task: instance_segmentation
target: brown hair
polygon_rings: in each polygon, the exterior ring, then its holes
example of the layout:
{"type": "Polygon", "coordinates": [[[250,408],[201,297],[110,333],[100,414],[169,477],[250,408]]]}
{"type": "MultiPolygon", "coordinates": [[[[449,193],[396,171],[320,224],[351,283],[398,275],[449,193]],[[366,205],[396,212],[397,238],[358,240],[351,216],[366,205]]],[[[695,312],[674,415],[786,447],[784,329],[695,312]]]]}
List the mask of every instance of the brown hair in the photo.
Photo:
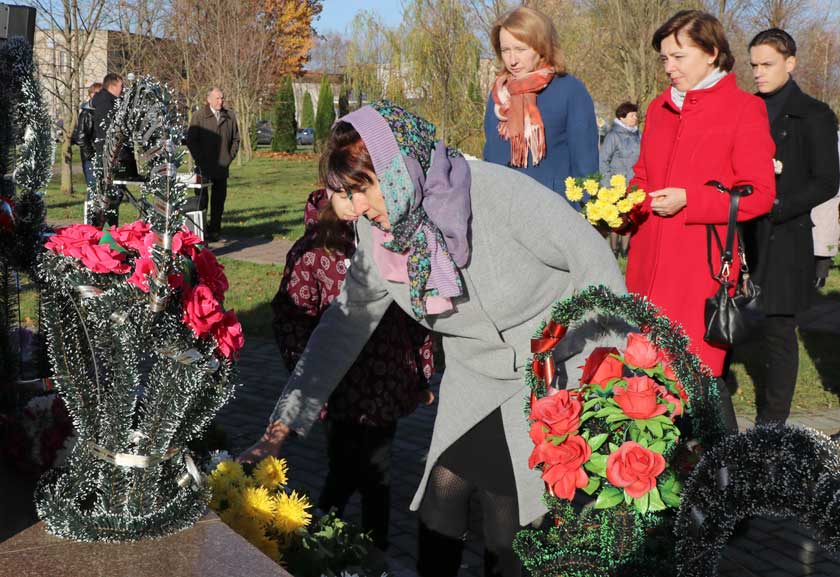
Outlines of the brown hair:
{"type": "Polygon", "coordinates": [[[494,24],[490,36],[491,40],[498,62],[500,73],[504,73],[505,69],[501,55],[500,34],[503,27],[518,40],[525,43],[536,51],[541,57],[542,65],[554,67],[556,75],[565,75],[565,63],[557,32],[552,22],[544,13],[529,7],[520,6],[502,15],[494,24]]]}
{"type": "Polygon", "coordinates": [[[761,45],[769,45],[786,58],[792,56],[796,56],[797,48],[796,43],[792,36],[784,30],[777,28],[772,28],[760,32],[750,41],[748,49],[761,45]]]}
{"type": "Polygon", "coordinates": [[[662,41],[673,34],[678,45],[682,46],[679,42],[679,33],[685,33],[694,44],[706,53],[712,55],[718,50],[714,65],[727,73],[732,70],[736,59],[732,53],[722,25],[718,19],[709,13],[698,10],[683,10],[675,14],[654,33],[652,44],[653,48],[659,53],[662,41]]]}
{"type": "Polygon", "coordinates": [[[123,82],[123,79],[121,75],[114,73],[107,73],[103,79],[102,84],[105,89],[107,89],[110,87],[123,82]]]}
{"type": "Polygon", "coordinates": [[[334,191],[344,191],[349,193],[351,189],[361,184],[372,184],[370,174],[375,172],[371,158],[365,145],[359,134],[351,124],[339,121],[334,125],[328,138],[320,160],[319,171],[321,181],[324,186],[334,191]]]}
{"type": "Polygon", "coordinates": [[[351,224],[341,220],[335,212],[329,201],[319,212],[317,223],[312,227],[313,241],[313,246],[318,247],[322,247],[329,252],[335,252],[348,253],[348,246],[352,245],[352,241],[353,229],[351,224]]]}
{"type": "Polygon", "coordinates": [[[91,97],[102,89],[102,83],[96,82],[95,82],[91,84],[91,85],[88,89],[88,95],[89,99],[91,97]]]}

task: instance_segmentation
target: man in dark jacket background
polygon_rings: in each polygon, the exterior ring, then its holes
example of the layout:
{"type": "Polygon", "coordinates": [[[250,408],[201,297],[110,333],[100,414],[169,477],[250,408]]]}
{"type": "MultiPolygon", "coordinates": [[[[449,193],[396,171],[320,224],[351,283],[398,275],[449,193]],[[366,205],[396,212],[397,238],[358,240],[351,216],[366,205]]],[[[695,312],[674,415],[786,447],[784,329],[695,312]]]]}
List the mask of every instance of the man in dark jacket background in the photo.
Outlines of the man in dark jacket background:
{"type": "Polygon", "coordinates": [[[94,144],[94,134],[93,111],[92,100],[94,95],[99,92],[102,87],[102,83],[96,82],[91,85],[88,90],[88,100],[81,105],[76,127],[75,132],[75,142],[79,147],[83,171],[88,189],[94,187],[93,157],[95,153],[94,144]]]}
{"type": "Polygon", "coordinates": [[[780,29],[769,29],[757,34],[749,44],[750,58],[758,93],[767,106],[771,132],[777,148],[774,160],[776,172],[776,200],[770,213],[749,223],[745,231],[748,258],[755,278],[762,290],[762,305],[767,317],[760,350],[764,356],[765,374],[755,382],[756,388],[757,423],[784,423],[789,415],[798,373],[798,345],[795,315],[809,307],[814,297],[815,262],[810,211],[836,194],[840,180],[837,149],[837,120],[828,105],[803,93],[791,76],[796,66],[796,43],[788,33],[780,29]]]}
{"type": "Polygon", "coordinates": [[[227,180],[229,173],[229,166],[238,152],[240,141],[238,124],[234,112],[224,106],[224,92],[216,86],[207,92],[207,104],[193,114],[187,137],[187,145],[204,182],[211,182],[210,203],[210,219],[205,231],[205,239],[211,242],[220,240],[221,222],[227,190],[227,180]]]}

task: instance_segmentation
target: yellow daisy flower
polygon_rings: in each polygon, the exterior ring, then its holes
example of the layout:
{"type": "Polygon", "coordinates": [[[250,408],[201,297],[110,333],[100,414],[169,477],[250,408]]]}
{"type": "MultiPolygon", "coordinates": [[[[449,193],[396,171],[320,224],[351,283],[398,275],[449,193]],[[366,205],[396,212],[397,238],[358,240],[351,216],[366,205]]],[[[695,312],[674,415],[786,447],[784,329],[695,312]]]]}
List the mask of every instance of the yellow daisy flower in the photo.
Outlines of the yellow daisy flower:
{"type": "Polygon", "coordinates": [[[570,176],[565,179],[564,184],[565,182],[565,187],[568,191],[568,189],[577,187],[576,179],[570,176]]]}
{"type": "Polygon", "coordinates": [[[641,190],[642,189],[638,189],[630,193],[629,197],[633,204],[638,204],[644,201],[647,195],[646,195],[645,191],[641,190]]]}
{"type": "Polygon", "coordinates": [[[311,520],[312,516],[307,510],[313,506],[305,495],[298,495],[295,490],[290,493],[282,493],[276,498],[275,513],[273,520],[273,526],[282,533],[291,533],[300,528],[308,526],[311,520]]]}
{"type": "Polygon", "coordinates": [[[616,174],[611,177],[609,183],[610,187],[617,188],[626,189],[627,184],[625,176],[621,174],[616,174]]]}
{"type": "Polygon", "coordinates": [[[243,515],[254,518],[261,523],[266,524],[270,523],[274,517],[276,509],[276,503],[269,492],[265,487],[248,487],[242,492],[241,507],[243,515]]]}
{"type": "Polygon", "coordinates": [[[211,474],[210,477],[211,481],[225,481],[236,484],[242,481],[246,476],[241,464],[231,460],[226,460],[220,462],[211,474]]]}
{"type": "Polygon", "coordinates": [[[591,179],[586,179],[583,184],[583,188],[587,191],[586,192],[593,196],[597,196],[600,186],[597,180],[591,179]]]}
{"type": "Polygon", "coordinates": [[[613,229],[617,229],[623,224],[623,220],[619,218],[617,219],[611,219],[607,220],[607,223],[609,227],[613,229]]]}
{"type": "Polygon", "coordinates": [[[577,202],[581,200],[583,196],[583,189],[574,185],[573,187],[567,187],[566,191],[566,195],[569,200],[573,202],[577,202]]]}
{"type": "Polygon", "coordinates": [[[606,222],[613,221],[619,218],[619,210],[615,205],[609,204],[602,211],[602,217],[606,222]]]}
{"type": "Polygon", "coordinates": [[[597,203],[588,203],[586,206],[586,215],[587,219],[590,223],[595,224],[601,219],[602,213],[601,209],[597,203]]]}
{"type": "Polygon", "coordinates": [[[258,484],[270,489],[274,489],[284,486],[288,481],[287,473],[288,471],[288,466],[285,459],[278,459],[272,456],[268,456],[257,465],[253,475],[254,479],[258,484]]]}
{"type": "Polygon", "coordinates": [[[616,205],[620,213],[624,214],[633,209],[633,203],[630,199],[626,198],[618,201],[616,205]]]}

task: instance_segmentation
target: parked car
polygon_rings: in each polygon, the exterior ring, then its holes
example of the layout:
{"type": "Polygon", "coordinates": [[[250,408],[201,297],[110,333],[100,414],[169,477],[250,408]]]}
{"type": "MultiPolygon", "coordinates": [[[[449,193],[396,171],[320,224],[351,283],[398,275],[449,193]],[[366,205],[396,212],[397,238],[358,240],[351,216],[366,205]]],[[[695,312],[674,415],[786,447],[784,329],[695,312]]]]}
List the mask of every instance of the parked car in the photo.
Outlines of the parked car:
{"type": "Polygon", "coordinates": [[[258,120],[256,124],[256,145],[270,145],[273,137],[273,132],[269,120],[258,120]]]}
{"type": "Polygon", "coordinates": [[[314,145],[314,129],[310,128],[302,128],[297,131],[296,141],[298,145],[314,145]]]}

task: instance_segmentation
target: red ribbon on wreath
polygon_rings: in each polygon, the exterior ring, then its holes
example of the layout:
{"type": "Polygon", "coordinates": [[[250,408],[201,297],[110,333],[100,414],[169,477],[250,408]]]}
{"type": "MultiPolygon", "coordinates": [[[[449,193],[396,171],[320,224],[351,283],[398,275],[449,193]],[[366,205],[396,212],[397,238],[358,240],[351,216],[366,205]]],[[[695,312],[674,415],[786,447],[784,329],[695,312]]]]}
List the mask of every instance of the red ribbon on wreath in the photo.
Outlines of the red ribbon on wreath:
{"type": "Polygon", "coordinates": [[[544,380],[547,386],[550,386],[554,379],[556,366],[551,351],[560,341],[565,335],[568,328],[550,319],[542,331],[540,338],[531,339],[531,352],[534,354],[549,353],[544,359],[535,358],[532,364],[532,368],[535,376],[544,380]]]}

